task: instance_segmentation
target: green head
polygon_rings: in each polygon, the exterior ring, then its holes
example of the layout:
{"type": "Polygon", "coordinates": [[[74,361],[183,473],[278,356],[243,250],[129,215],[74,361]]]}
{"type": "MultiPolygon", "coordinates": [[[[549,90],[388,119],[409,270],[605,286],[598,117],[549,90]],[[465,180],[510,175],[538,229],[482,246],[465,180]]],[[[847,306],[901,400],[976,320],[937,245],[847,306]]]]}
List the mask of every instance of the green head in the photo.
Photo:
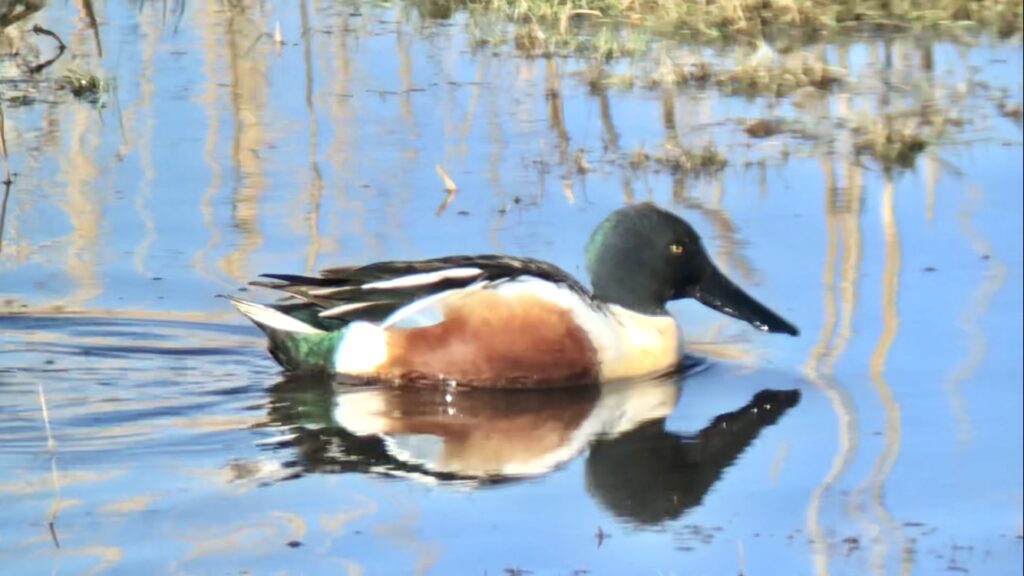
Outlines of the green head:
{"type": "Polygon", "coordinates": [[[761,330],[798,335],[797,328],[748,295],[724,276],[711,261],[696,231],[686,222],[674,214],[648,203],[624,207],[610,214],[593,232],[586,248],[587,266],[596,298],[645,314],[667,314],[666,305],[671,300],[693,298],[714,309],[747,322],[761,330]]]}

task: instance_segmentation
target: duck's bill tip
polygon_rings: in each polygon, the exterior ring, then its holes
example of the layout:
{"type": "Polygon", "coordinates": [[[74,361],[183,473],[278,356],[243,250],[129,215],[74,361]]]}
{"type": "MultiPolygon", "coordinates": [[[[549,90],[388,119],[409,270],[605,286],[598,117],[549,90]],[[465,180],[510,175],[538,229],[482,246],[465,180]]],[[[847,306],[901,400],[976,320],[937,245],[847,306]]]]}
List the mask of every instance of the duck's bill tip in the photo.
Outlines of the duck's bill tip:
{"type": "Polygon", "coordinates": [[[799,336],[799,329],[763,304],[753,298],[733,283],[714,267],[705,277],[693,293],[692,296],[705,305],[720,312],[744,321],[764,332],[787,334],[793,336],[799,336]]]}
{"type": "Polygon", "coordinates": [[[755,327],[765,332],[783,334],[787,334],[794,337],[800,335],[799,328],[780,318],[778,322],[769,325],[764,323],[756,322],[753,323],[755,327]]]}

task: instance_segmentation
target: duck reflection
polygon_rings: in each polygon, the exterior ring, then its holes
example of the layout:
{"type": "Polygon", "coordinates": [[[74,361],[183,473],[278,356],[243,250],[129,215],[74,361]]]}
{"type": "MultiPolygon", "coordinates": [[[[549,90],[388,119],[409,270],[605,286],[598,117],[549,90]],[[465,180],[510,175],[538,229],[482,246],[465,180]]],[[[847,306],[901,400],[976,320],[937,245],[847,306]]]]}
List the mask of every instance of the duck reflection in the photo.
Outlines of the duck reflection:
{"type": "Polygon", "coordinates": [[[765,426],[771,425],[799,400],[799,391],[762,390],[741,408],[715,417],[709,425],[693,435],[666,431],[666,419],[676,407],[682,383],[679,374],[605,386],[550,390],[411,389],[340,386],[322,378],[288,377],[271,388],[270,421],[289,428],[294,435],[289,443],[298,456],[285,464],[302,472],[365,472],[475,485],[493,484],[543,475],[589,449],[586,465],[587,490],[614,514],[634,522],[653,523],[678,516],[701,500],[710,487],[765,426]]]}
{"type": "Polygon", "coordinates": [[[736,410],[718,415],[705,428],[694,434],[678,434],[665,430],[665,419],[646,422],[614,438],[599,439],[592,444],[586,463],[587,488],[599,502],[619,517],[634,522],[652,524],[680,516],[684,511],[699,504],[710,488],[765,427],[774,424],[788,409],[799,403],[799,390],[761,390],[747,404],[736,410]]]}

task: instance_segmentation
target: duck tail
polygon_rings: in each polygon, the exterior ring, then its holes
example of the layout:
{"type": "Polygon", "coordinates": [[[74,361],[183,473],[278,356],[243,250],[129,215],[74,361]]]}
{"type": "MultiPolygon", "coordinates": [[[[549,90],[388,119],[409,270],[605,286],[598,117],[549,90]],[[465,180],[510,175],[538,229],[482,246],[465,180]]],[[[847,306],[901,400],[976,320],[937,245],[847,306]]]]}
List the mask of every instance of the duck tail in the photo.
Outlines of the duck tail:
{"type": "Polygon", "coordinates": [[[227,296],[231,303],[268,336],[268,349],[273,358],[288,372],[332,372],[335,351],[344,331],[325,331],[273,307],[227,296]]]}

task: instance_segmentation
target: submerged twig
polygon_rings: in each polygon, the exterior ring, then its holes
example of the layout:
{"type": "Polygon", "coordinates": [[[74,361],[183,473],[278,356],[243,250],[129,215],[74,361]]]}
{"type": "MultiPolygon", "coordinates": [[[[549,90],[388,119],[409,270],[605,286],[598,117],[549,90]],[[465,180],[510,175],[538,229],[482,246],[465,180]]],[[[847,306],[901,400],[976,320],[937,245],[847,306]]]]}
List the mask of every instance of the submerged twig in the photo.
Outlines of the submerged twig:
{"type": "MultiPolygon", "coordinates": [[[[5,129],[5,121],[2,104],[0,104],[0,155],[2,155],[4,175],[3,183],[8,186],[12,181],[10,176],[5,129]]],[[[0,230],[2,230],[2,219],[0,219],[0,230]]],[[[7,196],[5,192],[5,206],[7,196]]]]}
{"type": "Polygon", "coordinates": [[[455,197],[455,192],[447,192],[444,198],[438,207],[435,211],[435,216],[439,216],[443,214],[443,213],[455,197]]]}
{"type": "Polygon", "coordinates": [[[49,59],[28,67],[28,74],[36,74],[50,66],[62,56],[66,50],[66,46],[60,37],[52,31],[37,24],[32,27],[31,31],[35,34],[48,36],[54,39],[58,45],[58,50],[56,54],[49,59]]]}
{"type": "Polygon", "coordinates": [[[50,454],[51,472],[51,477],[54,488],[55,498],[54,504],[51,508],[48,524],[49,531],[55,547],[60,548],[60,544],[56,530],[56,520],[60,507],[61,499],[60,488],[57,471],[56,456],[56,443],[53,437],[49,419],[47,406],[44,391],[41,383],[37,383],[40,404],[47,437],[47,448],[50,454]]]}

